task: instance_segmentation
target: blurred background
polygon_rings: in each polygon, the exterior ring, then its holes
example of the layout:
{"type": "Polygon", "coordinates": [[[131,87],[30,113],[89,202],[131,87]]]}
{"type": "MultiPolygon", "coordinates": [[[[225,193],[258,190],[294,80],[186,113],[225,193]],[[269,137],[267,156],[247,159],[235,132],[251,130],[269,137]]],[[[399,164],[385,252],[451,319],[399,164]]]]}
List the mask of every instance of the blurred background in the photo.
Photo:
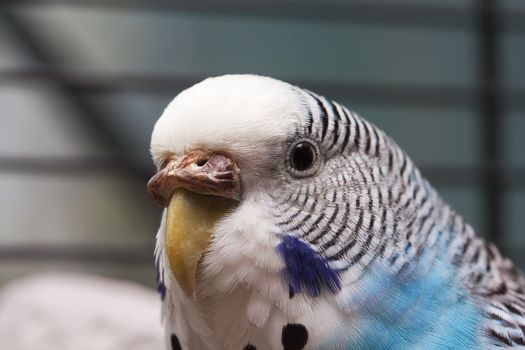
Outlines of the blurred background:
{"type": "Polygon", "coordinates": [[[336,99],[388,132],[411,156],[443,196],[472,223],[479,233],[494,241],[523,268],[525,264],[525,146],[525,4],[519,0],[400,0],[388,1],[264,0],[240,1],[101,0],[35,1],[3,1],[0,10],[0,285],[16,277],[39,271],[57,270],[92,273],[135,281],[153,288],[155,281],[152,254],[160,213],[148,197],[144,186],[153,172],[148,150],[151,128],[165,106],[177,93],[206,77],[228,73],[255,73],[283,79],[336,99]]]}

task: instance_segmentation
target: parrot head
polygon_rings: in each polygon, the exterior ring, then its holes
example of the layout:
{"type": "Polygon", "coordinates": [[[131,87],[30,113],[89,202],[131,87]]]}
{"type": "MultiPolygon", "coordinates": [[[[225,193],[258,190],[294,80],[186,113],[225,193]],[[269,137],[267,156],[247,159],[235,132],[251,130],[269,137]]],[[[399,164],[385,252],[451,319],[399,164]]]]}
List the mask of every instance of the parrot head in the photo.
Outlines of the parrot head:
{"type": "Polygon", "coordinates": [[[167,107],[154,127],[151,143],[151,153],[158,171],[148,183],[148,190],[154,201],[165,209],[157,238],[156,255],[162,293],[179,300],[180,308],[195,304],[206,305],[200,310],[212,319],[214,310],[230,307],[245,313],[250,324],[262,328],[270,316],[269,305],[275,305],[287,315],[310,306],[311,299],[321,294],[336,295],[347,282],[357,279],[369,263],[379,256],[396,260],[399,250],[396,240],[402,227],[419,224],[413,220],[418,206],[423,206],[433,192],[403,152],[381,131],[341,105],[308,91],[275,79],[251,75],[228,75],[204,80],[179,94],[167,107]],[[237,295],[231,306],[225,302],[208,305],[228,295],[237,295]]]}

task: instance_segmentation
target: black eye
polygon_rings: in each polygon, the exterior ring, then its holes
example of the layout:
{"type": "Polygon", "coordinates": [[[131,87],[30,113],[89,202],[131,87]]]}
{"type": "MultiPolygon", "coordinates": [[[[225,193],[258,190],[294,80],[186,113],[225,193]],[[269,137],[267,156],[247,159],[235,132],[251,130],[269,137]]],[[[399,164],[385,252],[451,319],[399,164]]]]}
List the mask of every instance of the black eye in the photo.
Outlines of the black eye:
{"type": "Polygon", "coordinates": [[[316,172],[319,162],[319,150],[316,144],[306,138],[295,142],[290,146],[288,154],[289,169],[292,174],[299,177],[309,176],[316,172]]]}
{"type": "Polygon", "coordinates": [[[304,171],[310,169],[314,165],[316,156],[315,151],[311,144],[305,142],[301,142],[296,145],[293,149],[291,155],[291,165],[295,170],[300,171],[304,171]]]}

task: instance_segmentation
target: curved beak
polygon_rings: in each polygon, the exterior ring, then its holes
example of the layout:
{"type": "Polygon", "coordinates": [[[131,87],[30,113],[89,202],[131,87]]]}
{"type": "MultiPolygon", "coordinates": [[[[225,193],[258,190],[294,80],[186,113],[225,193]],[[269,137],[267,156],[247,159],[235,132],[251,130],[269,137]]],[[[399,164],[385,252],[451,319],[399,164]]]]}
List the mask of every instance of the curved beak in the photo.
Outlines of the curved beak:
{"type": "Polygon", "coordinates": [[[215,224],[233,207],[237,204],[240,197],[240,190],[239,171],[234,161],[225,155],[202,151],[192,151],[180,157],[174,157],[168,160],[165,166],[148,181],[148,192],[157,204],[167,208],[165,234],[165,248],[167,252],[171,270],[184,292],[190,297],[194,296],[196,278],[198,273],[199,262],[210,243],[215,224]]]}

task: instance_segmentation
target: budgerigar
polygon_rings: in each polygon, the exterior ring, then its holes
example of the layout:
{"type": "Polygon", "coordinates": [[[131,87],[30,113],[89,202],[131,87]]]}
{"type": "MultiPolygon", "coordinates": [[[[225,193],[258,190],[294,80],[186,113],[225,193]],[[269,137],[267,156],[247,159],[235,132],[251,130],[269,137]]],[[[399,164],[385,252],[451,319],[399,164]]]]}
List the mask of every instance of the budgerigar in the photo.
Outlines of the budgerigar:
{"type": "Polygon", "coordinates": [[[155,126],[152,134],[151,151],[158,172],[149,182],[148,189],[156,203],[165,208],[158,233],[155,253],[168,349],[188,349],[489,349],[507,347],[525,347],[525,280],[494,246],[477,237],[472,227],[444,201],[424,178],[406,154],[382,131],[342,105],[314,93],[275,79],[251,75],[229,75],[207,79],[180,93],[167,107],[155,126]]]}

